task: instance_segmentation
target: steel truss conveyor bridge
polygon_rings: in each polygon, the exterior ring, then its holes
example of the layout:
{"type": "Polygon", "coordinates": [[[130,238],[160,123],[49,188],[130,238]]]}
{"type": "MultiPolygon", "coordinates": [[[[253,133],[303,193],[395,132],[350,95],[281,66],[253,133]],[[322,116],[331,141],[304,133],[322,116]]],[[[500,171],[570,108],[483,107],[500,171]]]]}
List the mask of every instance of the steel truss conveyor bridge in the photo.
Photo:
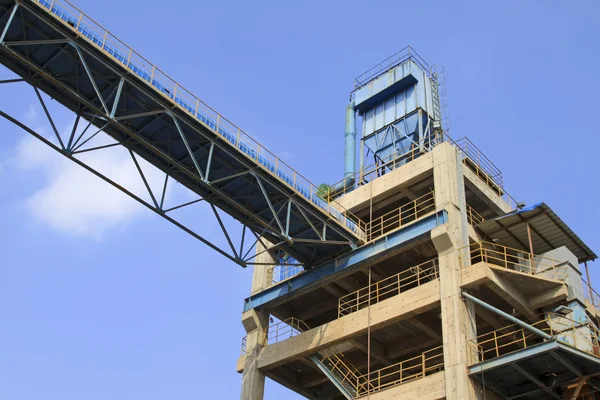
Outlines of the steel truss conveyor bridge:
{"type": "Polygon", "coordinates": [[[56,0],[0,0],[0,62],[21,78],[0,81],[4,84],[22,82],[33,87],[57,139],[55,144],[13,117],[0,110],[0,115],[17,125],[70,159],[121,190],[238,264],[244,266],[252,263],[254,255],[244,242],[246,236],[256,243],[265,237],[279,250],[286,252],[308,268],[351,250],[364,242],[364,223],[333,202],[320,198],[316,187],[243,132],[68,2],[56,0]],[[78,155],[85,151],[98,151],[109,146],[121,146],[128,151],[148,192],[150,200],[145,200],[110,179],[81,160],[78,155]],[[200,201],[208,202],[227,240],[227,245],[222,248],[193,231],[183,222],[171,216],[170,211],[200,201]],[[43,92],[76,114],[75,123],[70,135],[60,134],[43,98],[43,92]],[[164,200],[168,180],[177,181],[198,195],[198,199],[171,209],[165,209],[164,200]],[[137,157],[145,159],[165,174],[164,188],[158,194],[151,189],[137,157]],[[237,243],[229,233],[219,214],[220,209],[242,223],[241,243],[237,243]],[[113,144],[86,149],[81,147],[101,130],[116,140],[113,144]],[[76,134],[81,119],[88,123],[82,134],[76,134]]]}

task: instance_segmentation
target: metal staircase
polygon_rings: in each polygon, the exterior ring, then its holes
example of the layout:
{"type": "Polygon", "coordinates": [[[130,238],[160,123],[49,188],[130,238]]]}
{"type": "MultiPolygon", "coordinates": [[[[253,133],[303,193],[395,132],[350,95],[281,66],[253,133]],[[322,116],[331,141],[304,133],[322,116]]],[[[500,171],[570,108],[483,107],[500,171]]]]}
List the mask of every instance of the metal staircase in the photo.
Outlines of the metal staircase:
{"type": "Polygon", "coordinates": [[[314,362],[317,366],[329,379],[348,400],[357,397],[358,387],[358,382],[360,374],[345,358],[342,353],[339,353],[324,357],[320,354],[316,354],[309,356],[310,360],[314,362]]]}

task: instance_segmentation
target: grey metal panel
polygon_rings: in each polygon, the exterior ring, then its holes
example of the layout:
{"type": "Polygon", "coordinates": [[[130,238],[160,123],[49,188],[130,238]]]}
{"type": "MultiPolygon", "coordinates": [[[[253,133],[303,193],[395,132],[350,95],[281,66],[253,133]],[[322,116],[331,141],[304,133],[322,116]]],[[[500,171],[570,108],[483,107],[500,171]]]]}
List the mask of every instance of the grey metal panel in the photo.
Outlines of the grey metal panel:
{"type": "Polygon", "coordinates": [[[567,225],[549,206],[543,202],[519,211],[514,211],[476,225],[483,233],[500,244],[516,248],[528,249],[527,223],[529,223],[532,231],[532,237],[533,247],[536,254],[542,254],[562,246],[567,247],[577,258],[579,262],[591,261],[598,257],[567,225]]]}

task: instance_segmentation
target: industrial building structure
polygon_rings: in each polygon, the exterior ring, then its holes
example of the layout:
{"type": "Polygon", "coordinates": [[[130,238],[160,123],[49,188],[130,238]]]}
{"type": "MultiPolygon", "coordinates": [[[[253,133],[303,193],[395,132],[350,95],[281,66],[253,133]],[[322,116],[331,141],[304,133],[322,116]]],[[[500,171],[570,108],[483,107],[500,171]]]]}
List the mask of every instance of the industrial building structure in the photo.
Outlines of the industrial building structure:
{"type": "MultiPolygon", "coordinates": [[[[308,398],[435,399],[595,399],[599,384],[593,376],[600,373],[599,335],[597,313],[598,295],[582,277],[580,266],[597,257],[546,204],[519,205],[506,192],[500,170],[466,138],[455,141],[448,137],[444,128],[438,75],[409,47],[358,78],[346,118],[346,177],[340,184],[320,188],[365,223],[365,243],[345,254],[306,271],[282,266],[256,265],[251,295],[247,298],[242,319],[247,332],[237,370],[244,373],[242,399],[262,399],[264,378],[269,377],[308,398]],[[360,170],[354,171],[356,117],[360,116],[360,170]]],[[[266,252],[261,257],[266,263],[272,255],[266,252]]]]}
{"type": "Polygon", "coordinates": [[[1,84],[23,83],[33,88],[57,139],[52,141],[0,109],[0,115],[241,266],[255,266],[250,296],[245,300],[242,321],[247,332],[236,368],[242,375],[242,400],[262,400],[266,376],[310,399],[366,398],[373,399],[595,399],[600,389],[600,360],[597,295],[579,268],[597,257],[546,203],[519,204],[507,193],[500,170],[468,139],[450,139],[443,111],[441,75],[408,47],[357,78],[346,113],[344,178],[334,185],[314,185],[71,4],[61,0],[0,0],[0,62],[20,77],[1,84]],[[143,198],[86,164],[78,155],[118,146],[128,151],[148,192],[143,198]],[[228,244],[224,249],[194,231],[175,211],[202,201],[209,204],[228,244]],[[70,135],[58,131],[44,99],[47,95],[75,113],[76,119],[70,135]],[[178,181],[198,199],[169,207],[165,203],[169,180],[178,181]],[[140,157],[165,173],[165,183],[161,191],[152,190],[139,164],[140,157]],[[219,214],[226,213],[241,223],[239,243],[219,214]],[[115,139],[110,145],[90,145],[101,130],[115,139]]]}

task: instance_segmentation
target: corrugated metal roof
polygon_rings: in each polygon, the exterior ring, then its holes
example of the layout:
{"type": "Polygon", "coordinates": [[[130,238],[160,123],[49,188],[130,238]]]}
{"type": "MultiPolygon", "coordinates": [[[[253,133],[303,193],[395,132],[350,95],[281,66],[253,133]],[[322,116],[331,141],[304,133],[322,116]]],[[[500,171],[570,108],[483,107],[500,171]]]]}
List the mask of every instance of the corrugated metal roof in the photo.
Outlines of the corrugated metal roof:
{"type": "Polygon", "coordinates": [[[529,249],[529,243],[527,231],[527,222],[530,226],[534,253],[540,254],[565,245],[578,259],[579,263],[597,259],[596,255],[560,218],[551,208],[544,203],[539,203],[532,206],[508,213],[490,220],[485,221],[477,225],[482,232],[496,242],[503,245],[516,248],[529,249]]]}

